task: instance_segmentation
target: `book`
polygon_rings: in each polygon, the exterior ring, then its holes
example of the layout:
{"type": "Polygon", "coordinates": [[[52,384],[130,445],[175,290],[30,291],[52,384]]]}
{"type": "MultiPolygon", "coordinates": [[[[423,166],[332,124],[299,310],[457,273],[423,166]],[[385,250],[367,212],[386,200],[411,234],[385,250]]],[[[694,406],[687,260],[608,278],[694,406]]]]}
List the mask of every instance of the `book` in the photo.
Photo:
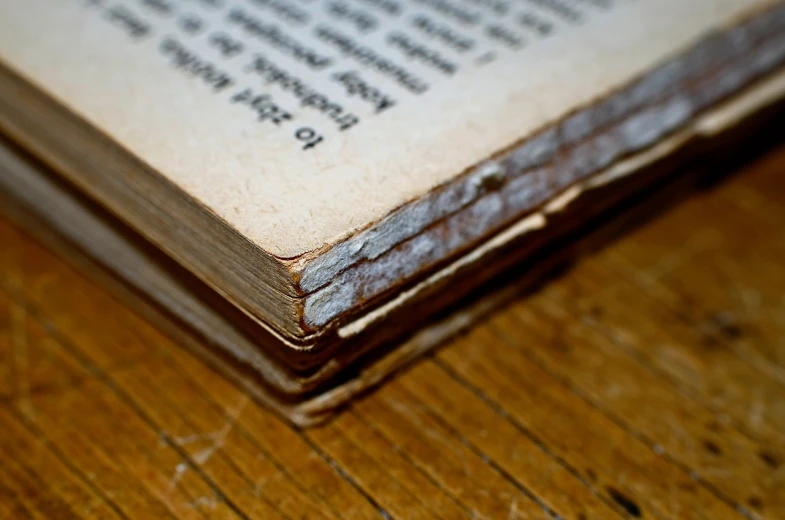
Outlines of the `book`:
{"type": "Polygon", "coordinates": [[[785,88],[780,70],[785,59],[785,2],[770,0],[259,0],[29,0],[22,5],[0,0],[0,170],[6,208],[61,234],[67,242],[134,287],[169,316],[195,332],[193,348],[296,424],[310,424],[483,314],[499,297],[484,298],[444,314],[487,280],[626,195],[629,178],[649,179],[651,166],[691,148],[780,99],[785,88]]]}

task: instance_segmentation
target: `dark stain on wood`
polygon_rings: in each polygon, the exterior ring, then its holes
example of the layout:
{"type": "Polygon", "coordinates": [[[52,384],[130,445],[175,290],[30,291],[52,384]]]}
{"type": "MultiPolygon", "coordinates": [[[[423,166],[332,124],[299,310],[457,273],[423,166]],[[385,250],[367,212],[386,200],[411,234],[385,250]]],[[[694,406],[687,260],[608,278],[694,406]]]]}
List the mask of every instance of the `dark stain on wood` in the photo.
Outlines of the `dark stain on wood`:
{"type": "Polygon", "coordinates": [[[718,445],[718,444],[713,441],[709,439],[703,439],[703,445],[706,451],[707,451],[713,455],[718,456],[722,456],[722,449],[718,445]]]}
{"type": "Polygon", "coordinates": [[[759,455],[761,460],[770,468],[774,470],[778,469],[780,465],[780,460],[768,451],[761,451],[759,455]]]}
{"type": "Polygon", "coordinates": [[[615,488],[609,486],[607,489],[609,496],[630,515],[635,518],[642,518],[642,512],[637,503],[615,488]]]}
{"type": "Polygon", "coordinates": [[[752,496],[748,498],[747,502],[749,506],[756,510],[761,511],[763,508],[763,503],[760,497],[756,496],[752,496]]]}

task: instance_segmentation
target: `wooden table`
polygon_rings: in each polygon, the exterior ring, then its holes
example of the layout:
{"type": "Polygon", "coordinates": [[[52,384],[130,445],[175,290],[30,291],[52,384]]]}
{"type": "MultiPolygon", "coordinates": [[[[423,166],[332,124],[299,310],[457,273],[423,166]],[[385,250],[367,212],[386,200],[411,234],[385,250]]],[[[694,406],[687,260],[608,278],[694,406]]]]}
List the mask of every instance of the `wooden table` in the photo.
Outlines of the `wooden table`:
{"type": "Polygon", "coordinates": [[[785,518],[785,146],[766,154],[707,192],[696,195],[581,262],[541,290],[521,298],[357,403],[325,427],[298,432],[259,406],[61,260],[5,221],[0,221],[0,518],[347,518],[511,518],[785,518]]]}

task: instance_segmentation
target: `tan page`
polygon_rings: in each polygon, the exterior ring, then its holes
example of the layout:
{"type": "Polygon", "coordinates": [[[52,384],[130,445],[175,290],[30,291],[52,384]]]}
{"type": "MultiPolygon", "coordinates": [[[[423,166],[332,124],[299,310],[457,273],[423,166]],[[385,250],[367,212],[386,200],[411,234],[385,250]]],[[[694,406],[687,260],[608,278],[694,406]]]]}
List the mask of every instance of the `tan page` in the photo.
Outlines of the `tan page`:
{"type": "Polygon", "coordinates": [[[0,0],[0,59],[136,155],[272,255],[290,258],[332,243],[369,224],[564,115],[607,94],[680,51],[706,33],[773,3],[765,0],[45,0],[0,0]]]}

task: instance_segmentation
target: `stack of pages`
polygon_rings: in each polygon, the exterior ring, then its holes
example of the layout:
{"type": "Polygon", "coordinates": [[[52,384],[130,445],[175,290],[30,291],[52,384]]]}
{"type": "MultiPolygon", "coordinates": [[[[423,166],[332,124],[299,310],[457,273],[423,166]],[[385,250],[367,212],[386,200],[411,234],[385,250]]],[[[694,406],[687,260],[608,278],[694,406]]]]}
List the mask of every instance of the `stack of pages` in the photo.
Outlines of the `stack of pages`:
{"type": "Polygon", "coordinates": [[[785,1],[769,0],[6,0],[0,4],[0,205],[27,223],[40,223],[191,332],[191,347],[248,391],[300,426],[312,423],[481,315],[493,301],[459,302],[486,281],[624,195],[625,181],[651,174],[661,160],[710,139],[784,96],[785,80],[778,72],[785,59],[785,1]]]}

